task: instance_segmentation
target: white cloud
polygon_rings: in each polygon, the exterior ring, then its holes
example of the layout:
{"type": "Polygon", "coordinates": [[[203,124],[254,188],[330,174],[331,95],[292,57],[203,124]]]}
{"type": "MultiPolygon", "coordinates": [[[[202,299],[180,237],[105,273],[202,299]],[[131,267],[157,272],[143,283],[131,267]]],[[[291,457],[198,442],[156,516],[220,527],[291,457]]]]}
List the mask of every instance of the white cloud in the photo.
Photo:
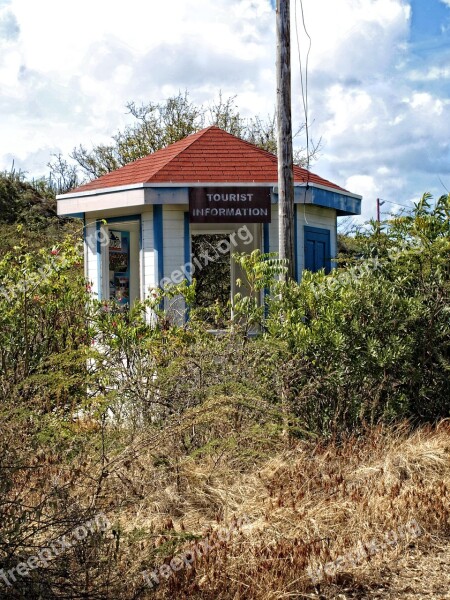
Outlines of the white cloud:
{"type": "Polygon", "coordinates": [[[327,155],[327,175],[331,178],[346,179],[346,187],[364,195],[365,216],[373,215],[376,197],[384,197],[393,201],[404,203],[402,199],[417,196],[428,190],[438,195],[443,192],[439,183],[440,174],[449,173],[450,155],[450,100],[438,97],[430,93],[411,90],[402,84],[397,91],[384,84],[377,84],[364,91],[350,90],[338,85],[328,89],[327,107],[333,107],[328,120],[322,121],[327,155]]]}
{"type": "Polygon", "coordinates": [[[267,67],[270,63],[273,45],[273,14],[268,0],[221,0],[217,2],[173,0],[169,3],[144,4],[139,0],[129,0],[125,5],[117,0],[79,1],[72,5],[46,0],[31,4],[28,0],[12,0],[8,10],[20,25],[20,35],[0,55],[0,105],[6,118],[0,124],[5,135],[0,137],[0,156],[12,154],[23,155],[26,147],[30,152],[38,151],[39,134],[13,135],[13,124],[20,117],[23,129],[46,132],[49,146],[56,140],[64,152],[70,151],[75,144],[97,142],[104,139],[126,123],[125,104],[128,100],[157,101],[188,87],[195,101],[202,102],[217,96],[221,88],[226,96],[241,91],[248,102],[243,108],[267,111],[272,104],[273,93],[267,93],[267,67]],[[65,123],[65,135],[57,135],[58,123],[65,123]],[[24,138],[29,140],[24,149],[24,138]]]}
{"type": "MultiPolygon", "coordinates": [[[[410,22],[410,7],[403,1],[382,2],[359,0],[346,0],[332,6],[321,2],[327,22],[334,23],[340,34],[333,35],[332,29],[327,30],[332,39],[326,39],[317,52],[315,68],[310,75],[310,103],[313,135],[323,140],[323,156],[315,170],[327,177],[364,196],[363,213],[365,217],[375,216],[376,197],[384,197],[392,202],[406,203],[405,198],[417,197],[427,189],[438,195],[443,192],[438,176],[449,172],[450,160],[450,113],[448,89],[432,89],[425,91],[416,87],[416,80],[411,75],[411,57],[408,53],[408,41],[410,22]]],[[[317,19],[319,29],[321,20],[317,19]]]]}
{"type": "Polygon", "coordinates": [[[408,78],[412,81],[416,82],[420,82],[439,81],[445,79],[450,79],[450,67],[440,67],[432,66],[423,71],[417,70],[413,70],[408,74],[408,78]]]}
{"type": "MultiPolygon", "coordinates": [[[[322,0],[318,2],[308,0],[305,4],[305,14],[307,18],[308,28],[313,41],[311,56],[311,68],[335,79],[367,79],[367,77],[381,76],[399,60],[396,51],[405,40],[408,33],[410,14],[410,6],[401,0],[342,0],[338,2],[334,0],[322,0]]],[[[302,34],[301,24],[298,31],[302,34]]]]}
{"type": "MultiPolygon", "coordinates": [[[[20,0],[0,0],[0,38],[0,169],[9,167],[13,156],[36,175],[46,171],[46,152],[61,150],[66,153],[76,145],[104,142],[127,121],[124,105],[129,100],[158,101],[187,88],[195,102],[211,101],[221,89],[225,96],[234,95],[244,115],[273,113],[275,97],[275,16],[270,0],[173,0],[164,3],[110,0],[80,0],[76,3],[20,0]]],[[[313,170],[366,197],[365,216],[372,215],[377,194],[398,202],[427,190],[438,191],[438,175],[445,177],[450,165],[450,119],[449,92],[441,83],[450,77],[447,62],[414,64],[409,53],[410,7],[408,0],[303,0],[306,24],[312,39],[309,75],[309,105],[312,136],[323,140],[322,157],[313,170]],[[422,87],[429,81],[430,89],[422,87]]],[[[303,122],[293,8],[293,106],[296,123],[303,122]]],[[[302,58],[306,57],[307,39],[298,13],[302,58]]]]}

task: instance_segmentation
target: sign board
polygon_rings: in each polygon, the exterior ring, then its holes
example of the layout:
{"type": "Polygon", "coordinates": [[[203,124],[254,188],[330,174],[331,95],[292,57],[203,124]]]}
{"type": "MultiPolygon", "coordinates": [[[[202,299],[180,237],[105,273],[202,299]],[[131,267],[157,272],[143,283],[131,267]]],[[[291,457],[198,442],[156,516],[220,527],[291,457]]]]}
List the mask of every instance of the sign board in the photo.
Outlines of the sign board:
{"type": "Polygon", "coordinates": [[[271,187],[221,187],[215,188],[205,187],[203,188],[191,188],[189,192],[189,211],[191,223],[271,223],[271,187]]]}
{"type": "Polygon", "coordinates": [[[109,233],[109,246],[110,250],[116,250],[120,251],[122,248],[122,232],[120,231],[114,231],[110,230],[109,233]]]}

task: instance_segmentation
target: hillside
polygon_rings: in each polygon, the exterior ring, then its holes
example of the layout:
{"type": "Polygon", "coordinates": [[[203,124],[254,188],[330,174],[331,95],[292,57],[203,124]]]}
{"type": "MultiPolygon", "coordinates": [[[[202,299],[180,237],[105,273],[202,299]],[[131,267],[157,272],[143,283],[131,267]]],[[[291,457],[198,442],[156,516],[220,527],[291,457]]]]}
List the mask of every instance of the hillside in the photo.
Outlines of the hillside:
{"type": "Polygon", "coordinates": [[[73,230],[73,224],[71,220],[57,217],[55,195],[56,189],[48,179],[28,180],[23,172],[13,170],[0,172],[0,253],[5,252],[21,240],[26,241],[27,247],[37,249],[57,242],[63,238],[65,234],[73,230]],[[21,227],[19,237],[17,226],[21,227]]]}

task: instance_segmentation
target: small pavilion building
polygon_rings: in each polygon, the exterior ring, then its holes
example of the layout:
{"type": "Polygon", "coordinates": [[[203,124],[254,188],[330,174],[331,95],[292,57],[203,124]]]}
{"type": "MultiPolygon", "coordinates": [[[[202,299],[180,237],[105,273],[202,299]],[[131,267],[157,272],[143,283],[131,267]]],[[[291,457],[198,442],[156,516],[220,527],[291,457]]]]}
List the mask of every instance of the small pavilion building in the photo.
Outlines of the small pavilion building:
{"type": "MultiPolygon", "coordinates": [[[[137,299],[145,300],[154,288],[163,287],[169,282],[178,283],[195,275],[195,269],[204,267],[203,263],[192,261],[191,246],[193,236],[205,234],[222,234],[232,252],[250,252],[257,248],[264,252],[278,252],[278,228],[277,157],[216,127],[212,126],[58,197],[58,215],[76,217],[84,220],[85,276],[91,282],[92,292],[99,300],[115,299],[122,304],[128,304],[137,299]]],[[[294,230],[296,279],[300,280],[303,270],[331,269],[337,253],[337,216],[361,214],[361,197],[296,165],[294,169],[295,193],[294,230]]],[[[231,264],[231,294],[235,293],[236,266],[231,264]]]]}

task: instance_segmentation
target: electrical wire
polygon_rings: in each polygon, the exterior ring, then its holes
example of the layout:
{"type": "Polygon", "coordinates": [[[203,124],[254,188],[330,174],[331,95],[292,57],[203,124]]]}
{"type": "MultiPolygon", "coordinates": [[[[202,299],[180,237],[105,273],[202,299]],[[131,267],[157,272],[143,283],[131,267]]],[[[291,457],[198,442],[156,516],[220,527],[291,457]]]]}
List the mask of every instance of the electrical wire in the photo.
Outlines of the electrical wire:
{"type": "MultiPolygon", "coordinates": [[[[300,0],[300,5],[301,9],[302,19],[303,28],[307,37],[308,37],[309,43],[306,59],[305,68],[305,92],[303,95],[303,85],[302,88],[302,93],[305,117],[305,121],[307,152],[307,164],[308,176],[309,174],[310,163],[309,140],[309,126],[308,115],[309,111],[308,96],[308,80],[309,58],[310,53],[312,44],[312,40],[310,36],[306,27],[303,4],[303,0],[300,0]]],[[[300,55],[300,43],[299,45],[299,57],[300,55]]],[[[301,63],[300,68],[301,70],[301,63]]]]}
{"type": "Polygon", "coordinates": [[[304,221],[308,224],[306,216],[306,195],[309,188],[309,175],[310,161],[309,140],[308,101],[308,77],[309,57],[312,44],[312,40],[306,27],[303,5],[303,1],[299,0],[300,4],[303,28],[307,37],[308,37],[309,43],[305,64],[305,77],[303,77],[303,69],[299,31],[297,9],[297,0],[294,0],[294,12],[296,35],[299,63],[302,101],[305,120],[306,148],[306,183],[303,202],[304,208],[304,221]]]}
{"type": "Polygon", "coordinates": [[[441,184],[444,188],[449,195],[450,193],[450,192],[448,188],[446,186],[442,180],[440,176],[438,176],[438,178],[441,184]]]}
{"type": "Polygon", "coordinates": [[[307,170],[309,171],[310,162],[309,147],[310,144],[309,139],[309,127],[308,114],[309,110],[308,101],[308,79],[309,57],[312,44],[312,40],[306,27],[303,5],[303,1],[299,0],[301,10],[303,27],[306,35],[308,37],[309,43],[305,64],[305,76],[303,76],[303,65],[301,51],[300,39],[298,23],[297,4],[297,0],[295,0],[294,7],[294,11],[296,34],[297,47],[298,51],[300,74],[301,94],[305,120],[305,128],[307,152],[307,170]]]}
{"type": "Polygon", "coordinates": [[[388,200],[387,200],[380,198],[381,201],[384,202],[395,205],[400,206],[404,208],[409,210],[413,208],[412,206],[408,206],[400,203],[388,200]]]}

